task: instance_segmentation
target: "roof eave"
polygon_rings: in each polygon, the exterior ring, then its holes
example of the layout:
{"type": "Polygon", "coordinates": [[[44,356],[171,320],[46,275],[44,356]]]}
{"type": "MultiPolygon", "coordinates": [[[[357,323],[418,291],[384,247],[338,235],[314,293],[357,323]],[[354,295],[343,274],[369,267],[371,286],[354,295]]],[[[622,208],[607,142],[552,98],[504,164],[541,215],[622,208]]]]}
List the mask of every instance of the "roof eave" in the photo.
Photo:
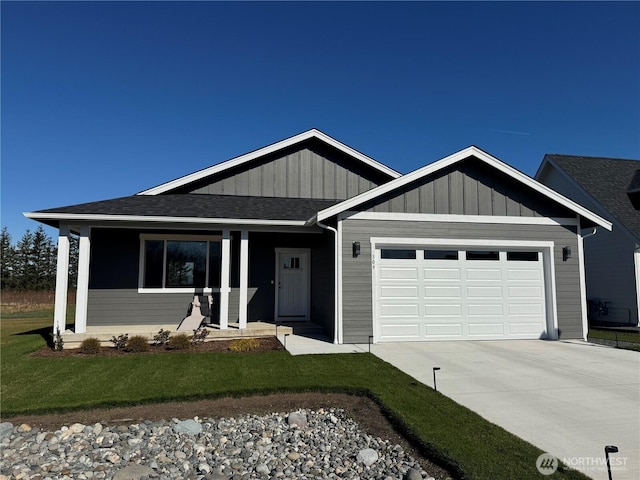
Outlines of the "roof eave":
{"type": "Polygon", "coordinates": [[[143,223],[166,223],[189,224],[215,225],[278,226],[294,226],[299,227],[308,225],[306,220],[281,220],[259,219],[213,218],[185,217],[157,216],[117,215],[95,214],[48,213],[38,212],[25,212],[23,215],[28,218],[51,225],[51,222],[60,222],[67,223],[80,222],[84,223],[91,222],[120,222],[143,223]]]}

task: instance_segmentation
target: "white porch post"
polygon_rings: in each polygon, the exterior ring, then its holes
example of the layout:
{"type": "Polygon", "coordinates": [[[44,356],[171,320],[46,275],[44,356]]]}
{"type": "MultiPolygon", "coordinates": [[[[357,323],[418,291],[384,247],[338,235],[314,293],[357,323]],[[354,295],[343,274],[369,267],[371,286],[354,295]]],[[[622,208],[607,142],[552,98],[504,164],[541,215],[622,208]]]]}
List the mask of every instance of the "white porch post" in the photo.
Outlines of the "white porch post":
{"type": "Polygon", "coordinates": [[[221,274],[220,297],[220,329],[228,329],[228,314],[230,285],[231,243],[230,230],[223,230],[222,235],[222,239],[221,252],[222,256],[221,261],[221,274]]]}
{"type": "Polygon", "coordinates": [[[75,333],[85,333],[87,320],[88,294],[89,273],[90,251],[90,239],[91,227],[85,225],[81,227],[79,242],[78,273],[76,303],[75,326],[75,333]]]}
{"type": "Polygon", "coordinates": [[[240,281],[239,304],[239,329],[247,329],[247,315],[248,307],[247,303],[248,299],[248,256],[249,236],[247,230],[241,230],[240,257],[240,281]]]}
{"type": "Polygon", "coordinates": [[[67,306],[68,283],[69,265],[70,246],[69,237],[69,229],[68,225],[60,224],[59,229],[57,256],[56,284],[55,297],[54,322],[54,336],[58,330],[62,333],[65,331],[67,306]]]}

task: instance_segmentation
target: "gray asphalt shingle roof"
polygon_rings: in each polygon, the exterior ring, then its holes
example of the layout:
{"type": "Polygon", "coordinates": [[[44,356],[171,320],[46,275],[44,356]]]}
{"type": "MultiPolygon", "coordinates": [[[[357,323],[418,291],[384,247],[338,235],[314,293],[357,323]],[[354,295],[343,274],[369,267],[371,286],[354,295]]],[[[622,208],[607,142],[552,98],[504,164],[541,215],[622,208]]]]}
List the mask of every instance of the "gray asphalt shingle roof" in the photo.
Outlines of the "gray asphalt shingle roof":
{"type": "Polygon", "coordinates": [[[550,160],[567,173],[571,177],[587,192],[640,240],[640,211],[635,209],[627,193],[637,177],[637,172],[640,168],[640,160],[577,156],[550,154],[544,157],[550,160]]]}
{"type": "Polygon", "coordinates": [[[339,202],[339,200],[328,200],[288,198],[194,194],[166,195],[138,195],[41,210],[33,213],[92,215],[115,215],[172,217],[207,218],[260,220],[305,221],[314,216],[316,212],[339,202]]]}

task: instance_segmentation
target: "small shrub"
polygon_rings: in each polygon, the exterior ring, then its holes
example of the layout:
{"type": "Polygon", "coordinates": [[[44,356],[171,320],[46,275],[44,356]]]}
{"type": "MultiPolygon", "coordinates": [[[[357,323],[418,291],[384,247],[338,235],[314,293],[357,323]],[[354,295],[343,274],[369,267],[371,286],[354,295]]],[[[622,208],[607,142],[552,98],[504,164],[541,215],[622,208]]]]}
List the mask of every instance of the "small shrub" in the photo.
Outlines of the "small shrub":
{"type": "Polygon", "coordinates": [[[259,339],[255,338],[244,338],[235,340],[230,344],[229,349],[234,352],[248,352],[256,350],[260,347],[260,343],[259,339]]]}
{"type": "Polygon", "coordinates": [[[101,345],[100,340],[94,337],[89,337],[82,341],[79,349],[80,353],[85,354],[93,355],[97,354],[100,350],[101,345]]]}
{"type": "Polygon", "coordinates": [[[189,349],[191,345],[191,341],[189,337],[185,334],[176,334],[178,335],[171,336],[168,341],[167,348],[171,350],[185,350],[189,349]]]}
{"type": "Polygon", "coordinates": [[[56,328],[56,332],[54,336],[53,344],[54,348],[54,351],[62,351],[64,347],[64,342],[59,328],[56,328]]]}
{"type": "Polygon", "coordinates": [[[114,345],[116,349],[123,349],[127,346],[128,340],[128,334],[122,334],[117,337],[113,336],[111,340],[111,341],[114,345]]]}
{"type": "Polygon", "coordinates": [[[193,334],[190,339],[192,345],[199,345],[203,343],[208,335],[209,335],[209,330],[203,327],[193,330],[193,334]]]}
{"type": "Polygon", "coordinates": [[[125,351],[135,353],[145,352],[149,350],[149,345],[147,340],[144,336],[136,335],[129,338],[124,349],[125,351]]]}
{"type": "Polygon", "coordinates": [[[161,330],[153,337],[153,345],[156,346],[163,346],[167,344],[169,342],[170,332],[163,329],[159,329],[161,330]]]}

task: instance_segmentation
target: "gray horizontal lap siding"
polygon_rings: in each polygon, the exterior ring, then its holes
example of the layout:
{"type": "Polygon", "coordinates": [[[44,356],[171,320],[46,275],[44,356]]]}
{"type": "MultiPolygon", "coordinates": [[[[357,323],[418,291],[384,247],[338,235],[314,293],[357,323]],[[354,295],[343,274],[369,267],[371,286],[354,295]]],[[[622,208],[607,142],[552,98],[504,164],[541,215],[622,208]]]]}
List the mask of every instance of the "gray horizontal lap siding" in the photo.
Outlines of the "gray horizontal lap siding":
{"type": "MultiPolygon", "coordinates": [[[[138,293],[138,279],[140,240],[140,231],[128,229],[109,229],[96,228],[92,229],[89,294],[87,326],[130,325],[150,325],[178,323],[182,320],[193,297],[191,293],[138,293]]],[[[275,297],[275,248],[309,248],[311,252],[311,319],[321,325],[328,335],[333,335],[334,304],[333,275],[333,237],[327,233],[308,234],[264,233],[249,233],[249,266],[248,321],[273,321],[275,297]]],[[[232,257],[228,319],[233,324],[239,320],[239,235],[232,232],[232,257]]],[[[180,234],[195,234],[212,235],[218,232],[191,232],[181,231],[180,234]]],[[[153,233],[175,234],[179,232],[153,230],[153,233]]],[[[214,294],[214,298],[219,302],[219,294],[214,294]]]]}
{"type": "Polygon", "coordinates": [[[342,200],[356,195],[388,181],[389,177],[365,165],[330,147],[312,142],[307,142],[303,145],[264,157],[187,186],[172,193],[190,193],[240,195],[272,197],[303,198],[342,200]]]}
{"type": "Polygon", "coordinates": [[[343,308],[343,342],[348,343],[356,343],[367,342],[369,335],[373,335],[371,237],[468,239],[554,241],[557,310],[560,338],[582,338],[582,326],[577,239],[575,227],[543,225],[512,225],[449,223],[439,222],[413,222],[390,220],[343,220],[342,225],[342,238],[343,272],[342,282],[343,308]],[[563,246],[569,246],[574,253],[568,261],[562,260],[562,250],[563,246]],[[354,259],[352,253],[352,244],[356,241],[361,243],[361,255],[354,259]]]}
{"type": "Polygon", "coordinates": [[[360,210],[378,212],[395,212],[441,214],[509,216],[538,217],[545,216],[574,217],[575,215],[542,195],[531,190],[507,176],[473,160],[469,159],[425,177],[364,205],[360,210]]]}

